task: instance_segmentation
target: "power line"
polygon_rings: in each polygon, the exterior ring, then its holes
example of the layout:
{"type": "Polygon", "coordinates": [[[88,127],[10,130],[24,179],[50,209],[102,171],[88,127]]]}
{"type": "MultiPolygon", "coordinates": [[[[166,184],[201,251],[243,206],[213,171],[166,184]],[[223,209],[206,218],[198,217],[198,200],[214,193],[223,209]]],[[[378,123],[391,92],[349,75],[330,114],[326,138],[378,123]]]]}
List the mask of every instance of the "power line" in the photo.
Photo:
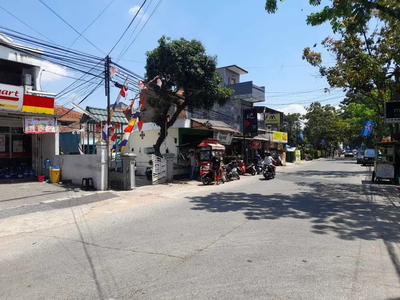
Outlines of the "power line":
{"type": "Polygon", "coordinates": [[[44,35],[32,27],[22,20],[20,19],[16,16],[10,12],[0,5],[0,8],[13,17],[26,26],[41,36],[50,41],[54,43],[56,42],[53,41],[49,38],[44,35]]]}
{"type": "Polygon", "coordinates": [[[115,0],[112,0],[102,11],[89,25],[85,28],[73,42],[70,46],[70,48],[74,45],[77,40],[88,30],[101,15],[108,9],[115,0]]]}
{"type": "Polygon", "coordinates": [[[131,34],[127,40],[127,41],[120,53],[117,59],[117,63],[119,61],[126,47],[129,43],[129,41],[135,32],[137,28],[141,22],[142,20],[145,16],[147,11],[151,4],[153,0],[150,0],[150,1],[145,10],[141,16],[139,21],[137,23],[134,29],[131,34]]]}
{"type": "MultiPolygon", "coordinates": [[[[144,1],[140,7],[139,8],[135,15],[132,19],[131,21],[121,36],[109,52],[108,55],[112,54],[111,53],[115,48],[121,40],[125,34],[127,32],[134,21],[143,7],[147,1],[148,0],[144,0],[144,1]]],[[[38,0],[41,1],[43,0],[38,0]]]]}
{"type": "Polygon", "coordinates": [[[45,6],[54,14],[60,19],[67,25],[77,33],[81,36],[89,43],[99,51],[104,54],[106,54],[105,53],[90,41],[78,31],[64,19],[58,14],[42,0],[38,0],[45,6]]]}
{"type": "Polygon", "coordinates": [[[139,32],[135,37],[128,47],[123,53],[120,57],[122,58],[126,53],[132,45],[143,30],[144,28],[147,24],[150,19],[159,7],[161,4],[163,0],[159,0],[159,1],[157,5],[154,9],[153,11],[139,32]]]}

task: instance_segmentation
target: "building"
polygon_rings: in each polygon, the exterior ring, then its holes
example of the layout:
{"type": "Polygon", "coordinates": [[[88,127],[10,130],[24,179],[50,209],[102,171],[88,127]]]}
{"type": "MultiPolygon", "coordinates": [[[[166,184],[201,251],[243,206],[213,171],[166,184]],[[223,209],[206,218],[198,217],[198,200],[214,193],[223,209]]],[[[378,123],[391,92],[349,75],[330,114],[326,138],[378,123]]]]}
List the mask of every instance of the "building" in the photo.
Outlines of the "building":
{"type": "MultiPolygon", "coordinates": [[[[242,68],[236,65],[231,65],[229,66],[221,67],[217,69],[218,74],[222,77],[222,86],[230,88],[235,91],[234,92],[231,99],[223,106],[215,105],[211,111],[197,111],[192,113],[191,117],[196,118],[207,119],[205,118],[221,121],[228,124],[236,130],[243,133],[244,131],[244,127],[245,111],[254,108],[254,104],[264,102],[265,100],[265,87],[261,87],[254,84],[253,81],[242,81],[241,76],[247,75],[249,73],[242,68]]],[[[243,139],[243,135],[234,137],[231,145],[227,149],[227,155],[242,154],[249,161],[252,154],[249,151],[252,139],[243,139]]]]}
{"type": "Polygon", "coordinates": [[[13,177],[20,178],[24,177],[33,170],[36,175],[43,174],[43,166],[45,158],[51,158],[58,153],[58,137],[57,120],[54,111],[54,94],[41,91],[40,82],[43,60],[41,59],[42,51],[15,43],[8,37],[0,33],[0,177],[7,178],[13,177]]]}

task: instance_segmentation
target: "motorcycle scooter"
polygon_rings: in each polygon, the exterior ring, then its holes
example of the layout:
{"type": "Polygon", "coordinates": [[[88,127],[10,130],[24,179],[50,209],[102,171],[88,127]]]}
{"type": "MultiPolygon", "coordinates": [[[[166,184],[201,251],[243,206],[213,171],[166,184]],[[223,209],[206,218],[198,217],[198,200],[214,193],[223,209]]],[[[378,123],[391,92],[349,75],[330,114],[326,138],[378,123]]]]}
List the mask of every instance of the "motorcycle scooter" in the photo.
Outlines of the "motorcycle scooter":
{"type": "Polygon", "coordinates": [[[275,172],[275,168],[273,168],[270,164],[269,166],[265,166],[263,172],[263,174],[264,178],[268,180],[269,179],[274,179],[276,174],[275,172]]]}

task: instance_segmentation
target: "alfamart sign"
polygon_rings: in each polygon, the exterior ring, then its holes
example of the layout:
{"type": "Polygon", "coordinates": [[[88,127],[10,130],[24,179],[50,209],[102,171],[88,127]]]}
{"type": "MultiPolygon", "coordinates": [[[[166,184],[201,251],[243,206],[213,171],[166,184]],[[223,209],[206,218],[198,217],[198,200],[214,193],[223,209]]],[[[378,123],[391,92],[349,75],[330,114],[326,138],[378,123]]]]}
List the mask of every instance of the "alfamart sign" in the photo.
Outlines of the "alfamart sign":
{"type": "Polygon", "coordinates": [[[21,86],[15,86],[4,84],[0,84],[0,109],[15,111],[20,111],[22,110],[23,100],[23,87],[21,86]]]}

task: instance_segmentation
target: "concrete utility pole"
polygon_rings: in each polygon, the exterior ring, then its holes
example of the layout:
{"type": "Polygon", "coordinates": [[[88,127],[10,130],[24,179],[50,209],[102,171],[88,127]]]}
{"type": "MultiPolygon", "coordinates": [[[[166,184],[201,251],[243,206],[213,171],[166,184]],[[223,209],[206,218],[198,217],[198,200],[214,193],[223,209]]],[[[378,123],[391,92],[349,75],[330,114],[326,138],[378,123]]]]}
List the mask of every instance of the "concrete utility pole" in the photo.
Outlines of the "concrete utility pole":
{"type": "Polygon", "coordinates": [[[111,60],[109,56],[107,55],[105,62],[105,94],[107,98],[107,158],[108,156],[107,167],[108,189],[110,189],[110,182],[109,178],[110,172],[110,161],[111,163],[110,156],[110,149],[109,145],[110,135],[110,126],[111,122],[110,107],[110,62],[111,60]]]}

